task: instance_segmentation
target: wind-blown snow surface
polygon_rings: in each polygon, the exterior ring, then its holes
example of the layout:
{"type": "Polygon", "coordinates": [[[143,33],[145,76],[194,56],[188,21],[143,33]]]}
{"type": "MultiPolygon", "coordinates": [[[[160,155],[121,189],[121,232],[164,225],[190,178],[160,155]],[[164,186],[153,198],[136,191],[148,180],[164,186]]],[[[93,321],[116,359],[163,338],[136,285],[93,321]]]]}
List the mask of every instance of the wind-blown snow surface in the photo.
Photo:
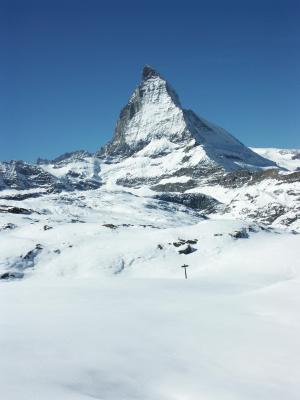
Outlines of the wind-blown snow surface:
{"type": "Polygon", "coordinates": [[[259,273],[263,286],[259,289],[243,283],[250,273],[249,268],[243,279],[236,279],[230,270],[232,285],[221,279],[204,281],[200,279],[182,280],[110,280],[70,282],[28,282],[7,284],[0,289],[0,301],[6,305],[1,313],[1,393],[4,399],[82,400],[86,399],[129,400],[175,399],[206,400],[240,399],[245,400],[295,400],[299,398],[300,385],[299,376],[299,324],[298,313],[300,304],[299,291],[299,280],[283,275],[278,283],[271,285],[263,272],[259,273]]]}
{"type": "MultiPolygon", "coordinates": [[[[264,231],[246,221],[235,220],[228,215],[203,218],[196,212],[179,205],[169,204],[123,191],[115,192],[100,189],[91,191],[55,194],[22,200],[22,206],[33,212],[29,215],[0,213],[0,272],[19,271],[25,274],[22,280],[0,281],[0,350],[0,394],[7,400],[81,400],[94,398],[104,400],[229,400],[267,400],[298,399],[300,391],[299,309],[300,305],[299,276],[300,236],[280,231],[264,231]],[[186,245],[173,246],[180,240],[193,240],[191,255],[178,254],[186,245]],[[249,238],[236,239],[232,236],[236,231],[249,234],[249,238]],[[188,280],[184,280],[183,264],[188,264],[188,280]]],[[[9,205],[21,205],[16,201],[10,201],[9,205]]]]}

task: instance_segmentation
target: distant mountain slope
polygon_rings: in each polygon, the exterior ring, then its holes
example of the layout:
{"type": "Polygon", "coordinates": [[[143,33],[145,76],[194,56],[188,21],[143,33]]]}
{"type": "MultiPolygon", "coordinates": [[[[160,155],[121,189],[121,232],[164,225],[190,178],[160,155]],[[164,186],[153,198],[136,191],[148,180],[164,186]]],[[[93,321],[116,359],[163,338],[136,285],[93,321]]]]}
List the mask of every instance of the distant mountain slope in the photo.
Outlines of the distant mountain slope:
{"type": "Polygon", "coordinates": [[[48,160],[38,159],[37,164],[32,164],[21,161],[14,161],[0,162],[0,190],[7,189],[25,190],[27,189],[42,188],[49,191],[59,191],[64,190],[68,191],[93,189],[98,188],[101,184],[101,179],[99,175],[99,160],[87,152],[79,151],[65,154],[53,160],[48,160]]]}
{"type": "Polygon", "coordinates": [[[277,165],[290,171],[300,171],[300,149],[289,149],[267,148],[252,148],[252,150],[263,157],[275,162],[277,165]]]}

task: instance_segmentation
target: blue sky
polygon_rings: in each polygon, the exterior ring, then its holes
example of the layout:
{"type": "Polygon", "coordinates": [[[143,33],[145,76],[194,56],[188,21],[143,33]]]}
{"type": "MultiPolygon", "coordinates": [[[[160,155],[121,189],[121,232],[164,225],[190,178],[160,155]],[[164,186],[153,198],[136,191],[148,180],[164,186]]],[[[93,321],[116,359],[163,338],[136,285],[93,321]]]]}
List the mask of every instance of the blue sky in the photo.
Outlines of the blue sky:
{"type": "Polygon", "coordinates": [[[150,64],[168,79],[179,95],[183,106],[224,127],[248,146],[300,147],[300,2],[295,0],[207,1],[129,0],[123,1],[79,0],[0,0],[0,128],[1,136],[0,159],[23,159],[31,161],[39,157],[52,158],[64,152],[79,149],[96,150],[112,136],[118,114],[139,81],[143,64],[150,64]]]}

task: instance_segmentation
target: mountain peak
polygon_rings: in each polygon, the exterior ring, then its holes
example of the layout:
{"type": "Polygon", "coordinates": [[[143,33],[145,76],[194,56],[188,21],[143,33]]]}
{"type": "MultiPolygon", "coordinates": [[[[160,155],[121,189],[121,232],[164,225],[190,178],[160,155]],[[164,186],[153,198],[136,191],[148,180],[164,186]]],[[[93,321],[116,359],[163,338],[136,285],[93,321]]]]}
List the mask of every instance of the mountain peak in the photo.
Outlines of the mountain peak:
{"type": "MultiPolygon", "coordinates": [[[[115,157],[126,157],[149,154],[155,157],[175,151],[175,147],[179,151],[183,151],[185,155],[193,148],[194,159],[198,159],[197,168],[205,169],[207,165],[212,165],[217,168],[222,168],[228,171],[237,169],[275,166],[272,162],[261,157],[242,144],[225,130],[216,126],[203,118],[198,116],[190,110],[185,110],[181,105],[177,95],[168,82],[151,66],[145,65],[142,75],[142,81],[134,91],[127,104],[121,111],[112,140],[96,154],[115,157]]],[[[193,159],[192,156],[183,158],[184,160],[193,159]]],[[[191,167],[188,161],[186,169],[191,167]]],[[[181,167],[184,163],[178,162],[181,167]]]]}
{"type": "Polygon", "coordinates": [[[149,65],[145,65],[142,72],[142,80],[147,80],[156,77],[161,77],[159,73],[152,67],[149,65]]]}

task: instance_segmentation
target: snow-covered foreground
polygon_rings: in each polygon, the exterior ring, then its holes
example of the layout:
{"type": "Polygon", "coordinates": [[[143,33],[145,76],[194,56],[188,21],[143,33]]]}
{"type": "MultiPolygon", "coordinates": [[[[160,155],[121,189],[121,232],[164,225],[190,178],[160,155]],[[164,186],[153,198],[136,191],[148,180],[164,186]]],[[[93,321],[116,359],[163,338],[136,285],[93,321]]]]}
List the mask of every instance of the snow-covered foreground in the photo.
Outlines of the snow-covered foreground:
{"type": "Polygon", "coordinates": [[[243,282],[249,284],[251,279],[256,279],[255,270],[270,272],[272,278],[281,280],[282,274],[293,275],[295,259],[300,242],[300,236],[278,230],[262,231],[260,225],[233,218],[230,214],[223,215],[211,214],[207,220],[193,210],[178,204],[163,202],[147,197],[140,197],[128,192],[109,192],[101,189],[97,191],[64,193],[35,198],[31,198],[21,201],[5,200],[9,207],[25,207],[31,214],[0,213],[0,274],[8,272],[25,274],[26,279],[42,279],[47,280],[58,277],[74,278],[78,279],[89,278],[99,279],[119,275],[123,278],[182,278],[181,264],[188,264],[190,273],[194,278],[203,278],[207,273],[216,275],[216,280],[225,267],[224,279],[232,280],[228,268],[235,277],[246,272],[243,282]],[[232,236],[237,232],[245,232],[248,239],[236,239],[232,236]],[[179,254],[189,246],[191,247],[190,254],[179,254]],[[288,250],[282,260],[282,254],[288,250]],[[248,271],[253,272],[248,277],[248,271]]]}
{"type": "MultiPolygon", "coordinates": [[[[146,279],[69,280],[12,282],[1,286],[0,294],[1,314],[0,343],[1,347],[0,369],[1,395],[7,400],[70,400],[98,399],[113,400],[151,400],[155,399],[168,400],[218,400],[229,399],[254,400],[299,399],[300,387],[299,315],[300,297],[299,279],[288,279],[282,268],[282,280],[271,285],[263,270],[258,274],[266,286],[255,289],[245,282],[251,271],[244,272],[244,278],[236,277],[229,271],[231,279],[192,279],[188,280],[146,279]]],[[[252,262],[255,268],[255,254],[252,262]]]]}
{"type": "Polygon", "coordinates": [[[86,399],[119,400],[289,400],[299,399],[300,389],[300,315],[300,235],[273,229],[267,230],[258,224],[226,215],[210,214],[206,220],[196,211],[177,204],[168,203],[122,191],[117,192],[97,191],[54,194],[17,200],[2,200],[6,207],[24,207],[30,214],[7,213],[5,206],[0,214],[0,274],[11,273],[25,274],[23,279],[0,279],[0,394],[6,400],[82,400],[86,399]],[[187,264],[188,280],[184,279],[183,264],[187,264]],[[189,254],[179,253],[191,246],[189,254]]]}

